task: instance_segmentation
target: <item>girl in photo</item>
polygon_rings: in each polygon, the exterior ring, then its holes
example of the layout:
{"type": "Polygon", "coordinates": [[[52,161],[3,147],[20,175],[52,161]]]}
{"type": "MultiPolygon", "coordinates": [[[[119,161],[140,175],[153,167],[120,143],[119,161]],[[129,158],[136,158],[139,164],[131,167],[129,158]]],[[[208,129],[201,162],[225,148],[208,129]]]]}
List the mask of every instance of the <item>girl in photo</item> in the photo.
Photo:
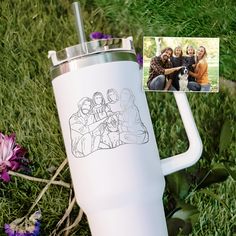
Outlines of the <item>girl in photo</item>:
{"type": "Polygon", "coordinates": [[[189,82],[189,86],[191,90],[198,91],[199,91],[199,90],[193,90],[199,85],[200,85],[200,92],[201,91],[210,91],[211,86],[210,85],[208,77],[208,63],[206,58],[207,56],[206,48],[204,46],[200,46],[197,51],[197,55],[196,66],[194,70],[194,72],[190,71],[189,70],[189,75],[195,78],[196,78],[196,82],[193,81],[189,82]]]}
{"type": "MultiPolygon", "coordinates": [[[[173,53],[173,57],[170,58],[171,62],[174,68],[175,67],[179,67],[183,65],[184,60],[182,48],[180,46],[176,46],[173,53]]],[[[178,71],[175,71],[173,74],[173,78],[172,85],[175,89],[179,91],[180,89],[178,74],[178,71]]]]}
{"type": "MultiPolygon", "coordinates": [[[[195,50],[193,46],[189,45],[186,49],[186,56],[184,58],[184,63],[187,67],[189,71],[194,72],[194,69],[196,65],[196,59],[195,50]]],[[[188,89],[194,91],[200,91],[201,87],[199,84],[195,83],[188,83],[188,89]]],[[[188,81],[191,82],[196,82],[196,80],[193,76],[189,75],[188,77],[188,81]]]]}

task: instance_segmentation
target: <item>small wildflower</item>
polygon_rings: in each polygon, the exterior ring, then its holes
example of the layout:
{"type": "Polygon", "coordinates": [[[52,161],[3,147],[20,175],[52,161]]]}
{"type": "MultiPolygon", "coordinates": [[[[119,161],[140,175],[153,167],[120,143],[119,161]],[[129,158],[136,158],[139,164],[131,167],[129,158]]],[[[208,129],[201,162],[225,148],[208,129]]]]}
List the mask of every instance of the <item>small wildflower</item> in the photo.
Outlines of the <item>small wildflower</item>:
{"type": "Polygon", "coordinates": [[[94,40],[101,39],[109,39],[113,37],[110,35],[104,34],[101,32],[92,32],[90,35],[90,39],[94,40]]]}
{"type": "Polygon", "coordinates": [[[23,156],[26,154],[26,150],[19,145],[15,143],[15,134],[12,134],[8,136],[4,135],[0,132],[0,177],[3,181],[8,182],[10,181],[10,177],[8,173],[9,170],[16,171],[20,169],[24,169],[28,163],[27,159],[23,156]]]}
{"type": "Polygon", "coordinates": [[[143,56],[139,53],[137,53],[137,57],[136,55],[137,61],[140,67],[143,67],[143,56]]]}
{"type": "Polygon", "coordinates": [[[103,33],[99,32],[93,32],[90,34],[90,38],[93,40],[100,39],[102,39],[103,35],[103,33]]]}
{"type": "Polygon", "coordinates": [[[38,236],[40,232],[40,224],[41,212],[40,210],[31,215],[29,219],[22,217],[24,218],[17,219],[13,221],[13,222],[9,224],[5,224],[4,229],[5,229],[5,233],[9,236],[38,236]]]}

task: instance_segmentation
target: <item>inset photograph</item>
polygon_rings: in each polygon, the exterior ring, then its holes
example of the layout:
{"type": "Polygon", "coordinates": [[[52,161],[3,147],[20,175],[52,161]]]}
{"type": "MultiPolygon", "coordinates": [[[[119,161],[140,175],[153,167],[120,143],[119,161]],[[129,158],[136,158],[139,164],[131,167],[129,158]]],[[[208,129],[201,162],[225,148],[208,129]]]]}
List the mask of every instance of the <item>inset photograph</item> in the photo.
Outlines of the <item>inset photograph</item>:
{"type": "Polygon", "coordinates": [[[143,56],[144,60],[143,73],[143,87],[145,91],[162,91],[169,92],[173,91],[196,92],[219,92],[219,38],[201,38],[179,37],[144,37],[143,42],[143,56]]]}

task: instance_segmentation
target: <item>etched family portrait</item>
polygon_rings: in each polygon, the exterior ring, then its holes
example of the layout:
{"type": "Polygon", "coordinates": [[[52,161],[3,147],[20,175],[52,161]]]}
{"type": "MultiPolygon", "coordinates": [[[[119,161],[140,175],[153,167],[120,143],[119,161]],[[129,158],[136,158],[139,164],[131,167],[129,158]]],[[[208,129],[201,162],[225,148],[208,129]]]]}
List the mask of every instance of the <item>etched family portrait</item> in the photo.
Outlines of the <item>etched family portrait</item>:
{"type": "Polygon", "coordinates": [[[121,145],[130,144],[144,144],[149,141],[149,137],[147,129],[140,116],[139,110],[135,102],[135,98],[132,91],[128,88],[124,88],[119,92],[112,88],[107,90],[106,95],[98,91],[93,93],[92,97],[83,97],[78,102],[78,109],[71,116],[69,120],[70,133],[71,137],[71,148],[72,154],[76,157],[84,157],[96,151],[115,148],[121,145]]]}
{"type": "Polygon", "coordinates": [[[144,62],[143,85],[144,89],[148,91],[174,91],[197,92],[219,92],[219,38],[193,38],[171,37],[144,37],[143,43],[144,51],[144,62]]]}

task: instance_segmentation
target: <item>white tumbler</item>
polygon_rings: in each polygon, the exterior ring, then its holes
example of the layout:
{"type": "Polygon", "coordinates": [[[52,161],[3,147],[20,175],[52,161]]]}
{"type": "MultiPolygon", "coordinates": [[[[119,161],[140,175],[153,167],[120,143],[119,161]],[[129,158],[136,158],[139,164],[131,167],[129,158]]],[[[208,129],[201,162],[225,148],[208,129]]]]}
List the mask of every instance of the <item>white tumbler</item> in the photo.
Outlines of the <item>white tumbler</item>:
{"type": "Polygon", "coordinates": [[[60,52],[50,51],[49,53],[53,66],[51,70],[52,82],[65,146],[71,174],[76,200],[87,216],[92,236],[167,236],[167,230],[162,199],[165,185],[164,176],[194,164],[200,157],[202,150],[202,145],[185,93],[174,93],[176,100],[189,141],[189,149],[184,153],[161,160],[160,159],[145,94],[142,88],[139,66],[137,62],[132,40],[116,38],[85,42],[82,20],[78,3],[73,3],[77,26],[81,44],[66,48],[60,52]]]}
{"type": "Polygon", "coordinates": [[[69,47],[59,52],[51,51],[50,55],[53,65],[51,72],[54,92],[67,155],[76,198],[78,203],[87,216],[92,235],[97,236],[168,236],[162,200],[165,185],[164,176],[194,164],[200,157],[202,150],[202,145],[185,93],[181,92],[174,93],[176,100],[189,141],[189,149],[184,153],[168,158],[160,160],[146,98],[142,86],[139,69],[131,39],[120,39],[97,40],[69,47]]]}

